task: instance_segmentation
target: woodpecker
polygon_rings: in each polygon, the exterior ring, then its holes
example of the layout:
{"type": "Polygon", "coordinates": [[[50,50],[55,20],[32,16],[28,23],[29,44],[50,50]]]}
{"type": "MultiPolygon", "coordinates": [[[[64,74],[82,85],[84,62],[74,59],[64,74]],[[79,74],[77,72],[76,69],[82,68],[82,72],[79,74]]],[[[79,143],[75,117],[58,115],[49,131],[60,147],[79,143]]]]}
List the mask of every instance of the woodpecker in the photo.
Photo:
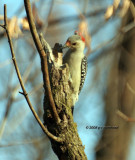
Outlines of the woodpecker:
{"type": "Polygon", "coordinates": [[[70,36],[67,40],[63,48],[68,48],[68,50],[65,54],[63,58],[63,62],[64,64],[66,63],[68,64],[71,77],[71,79],[74,95],[75,95],[73,101],[74,105],[77,100],[78,100],[78,96],[83,86],[85,79],[87,71],[87,59],[84,55],[85,44],[85,40],[83,36],[80,33],[76,32],[75,31],[75,35],[70,36]]]}

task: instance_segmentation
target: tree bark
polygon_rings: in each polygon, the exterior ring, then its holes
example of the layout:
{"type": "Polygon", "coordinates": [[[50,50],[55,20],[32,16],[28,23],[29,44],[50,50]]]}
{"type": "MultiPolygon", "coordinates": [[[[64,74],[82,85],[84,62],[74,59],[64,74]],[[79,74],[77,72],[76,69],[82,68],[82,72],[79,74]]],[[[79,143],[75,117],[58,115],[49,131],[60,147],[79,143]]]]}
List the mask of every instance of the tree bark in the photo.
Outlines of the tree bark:
{"type": "MultiPolygon", "coordinates": [[[[45,124],[50,132],[54,135],[58,137],[62,137],[64,140],[63,142],[59,143],[51,139],[50,140],[54,151],[60,160],[87,160],[87,158],[84,152],[84,146],[82,145],[81,138],[80,140],[77,130],[77,126],[75,122],[74,124],[72,111],[73,103],[72,99],[73,93],[72,88],[70,80],[70,75],[68,65],[66,64],[59,66],[59,67],[48,61],[49,65],[50,82],[51,84],[52,93],[56,107],[59,116],[61,120],[61,123],[57,124],[54,119],[51,112],[49,105],[48,97],[46,93],[45,95],[44,102],[44,117],[43,117],[45,124]]],[[[59,53],[55,53],[55,58],[62,62],[62,57],[59,53]]]]}

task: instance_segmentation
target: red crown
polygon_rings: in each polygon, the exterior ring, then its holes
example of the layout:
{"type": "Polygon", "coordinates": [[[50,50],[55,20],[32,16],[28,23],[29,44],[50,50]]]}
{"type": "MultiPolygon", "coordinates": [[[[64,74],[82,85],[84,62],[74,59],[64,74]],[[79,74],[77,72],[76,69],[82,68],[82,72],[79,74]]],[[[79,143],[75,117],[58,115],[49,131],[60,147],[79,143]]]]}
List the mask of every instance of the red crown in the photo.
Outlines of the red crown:
{"type": "Polygon", "coordinates": [[[77,29],[74,33],[75,35],[79,35],[81,38],[83,42],[85,42],[85,38],[83,36],[81,32],[78,32],[77,29]]]}

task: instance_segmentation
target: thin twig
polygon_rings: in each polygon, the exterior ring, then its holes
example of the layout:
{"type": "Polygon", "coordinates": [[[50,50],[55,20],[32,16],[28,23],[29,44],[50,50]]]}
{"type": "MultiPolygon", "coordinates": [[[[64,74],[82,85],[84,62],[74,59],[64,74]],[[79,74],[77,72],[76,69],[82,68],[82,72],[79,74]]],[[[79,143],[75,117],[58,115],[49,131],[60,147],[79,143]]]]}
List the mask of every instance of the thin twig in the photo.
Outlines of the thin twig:
{"type": "Polygon", "coordinates": [[[122,32],[125,33],[129,31],[134,28],[135,28],[135,22],[132,22],[123,27],[121,29],[122,32]]]}
{"type": "Polygon", "coordinates": [[[130,117],[129,117],[123,113],[119,110],[117,110],[116,114],[126,121],[129,122],[135,122],[135,119],[130,117]]]}
{"type": "Polygon", "coordinates": [[[7,120],[11,107],[14,101],[15,100],[11,97],[13,96],[9,97],[6,107],[6,109],[3,120],[2,121],[0,128],[0,140],[1,140],[4,132],[7,120]]]}
{"type": "Polygon", "coordinates": [[[54,4],[54,0],[51,0],[51,3],[49,11],[47,17],[44,27],[44,35],[46,32],[47,28],[49,25],[49,21],[51,14],[54,4]]]}
{"type": "Polygon", "coordinates": [[[8,39],[11,52],[12,58],[15,68],[20,84],[23,91],[23,94],[33,114],[37,121],[41,127],[44,133],[46,133],[48,136],[49,137],[54,140],[58,142],[62,142],[63,140],[62,138],[58,137],[55,136],[48,131],[48,130],[43,124],[39,118],[32,105],[30,101],[27,93],[25,89],[24,84],[22,80],[20,72],[18,67],[17,64],[14,51],[13,48],[13,46],[10,35],[8,28],[7,15],[7,11],[5,3],[4,5],[4,28],[6,31],[6,32],[8,39]]]}
{"type": "Polygon", "coordinates": [[[7,144],[0,144],[0,147],[7,147],[20,145],[24,145],[34,143],[41,142],[42,140],[42,142],[47,138],[45,136],[41,136],[43,137],[36,138],[29,140],[25,140],[21,142],[15,142],[7,144]]]}
{"type": "Polygon", "coordinates": [[[24,0],[25,8],[26,11],[29,24],[31,33],[33,37],[34,42],[39,53],[41,60],[41,66],[43,74],[43,78],[44,82],[45,90],[49,100],[51,109],[54,117],[56,121],[56,123],[60,123],[60,121],[61,121],[57,112],[55,104],[53,98],[51,90],[50,82],[49,78],[48,67],[47,60],[47,56],[44,50],[43,49],[42,45],[39,38],[35,24],[33,18],[34,20],[32,13],[30,2],[29,0],[24,0]]]}
{"type": "Polygon", "coordinates": [[[5,28],[5,26],[0,24],[0,28],[1,26],[4,30],[5,28]]]}

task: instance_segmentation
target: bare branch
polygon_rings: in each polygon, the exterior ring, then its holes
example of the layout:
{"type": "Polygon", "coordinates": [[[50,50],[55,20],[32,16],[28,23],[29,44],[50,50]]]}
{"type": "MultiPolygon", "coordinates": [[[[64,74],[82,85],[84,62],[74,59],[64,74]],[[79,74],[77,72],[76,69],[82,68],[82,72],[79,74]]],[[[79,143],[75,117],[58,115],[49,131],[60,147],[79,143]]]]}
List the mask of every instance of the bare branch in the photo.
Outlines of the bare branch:
{"type": "Polygon", "coordinates": [[[16,142],[15,144],[15,142],[8,144],[3,144],[5,145],[1,144],[0,143],[0,148],[5,147],[15,146],[20,145],[24,145],[34,143],[41,142],[45,140],[47,138],[44,136],[38,138],[34,138],[30,140],[25,140],[21,142],[16,142]]]}
{"type": "Polygon", "coordinates": [[[117,110],[116,114],[122,118],[124,120],[128,122],[135,122],[135,119],[130,117],[129,117],[123,113],[119,110],[117,110]]]}
{"type": "Polygon", "coordinates": [[[1,27],[5,29],[5,26],[0,24],[0,28],[1,27]]]}
{"type": "Polygon", "coordinates": [[[0,128],[0,138],[1,140],[5,129],[5,128],[8,116],[12,105],[14,101],[15,100],[11,97],[13,96],[9,97],[6,107],[6,109],[3,120],[2,121],[0,128]]]}
{"type": "Polygon", "coordinates": [[[13,48],[13,46],[10,35],[8,28],[7,13],[6,5],[4,5],[4,28],[6,31],[6,32],[8,39],[11,52],[12,58],[15,68],[20,84],[23,91],[23,93],[22,93],[24,96],[34,116],[41,127],[43,131],[43,132],[47,134],[47,136],[56,141],[59,142],[63,141],[64,140],[60,138],[55,136],[48,131],[48,130],[43,124],[39,118],[32,105],[30,101],[27,93],[25,89],[24,84],[22,80],[20,72],[18,67],[17,64],[14,51],[13,48]]]}
{"type": "Polygon", "coordinates": [[[33,19],[34,19],[32,14],[30,2],[29,0],[24,0],[25,7],[26,11],[29,24],[31,33],[33,37],[34,42],[39,53],[41,60],[41,66],[43,74],[44,85],[46,93],[48,96],[51,109],[53,114],[57,124],[58,123],[61,121],[57,112],[55,104],[53,98],[51,90],[50,82],[49,77],[48,71],[47,56],[43,49],[42,45],[39,38],[35,24],[33,19]]]}

